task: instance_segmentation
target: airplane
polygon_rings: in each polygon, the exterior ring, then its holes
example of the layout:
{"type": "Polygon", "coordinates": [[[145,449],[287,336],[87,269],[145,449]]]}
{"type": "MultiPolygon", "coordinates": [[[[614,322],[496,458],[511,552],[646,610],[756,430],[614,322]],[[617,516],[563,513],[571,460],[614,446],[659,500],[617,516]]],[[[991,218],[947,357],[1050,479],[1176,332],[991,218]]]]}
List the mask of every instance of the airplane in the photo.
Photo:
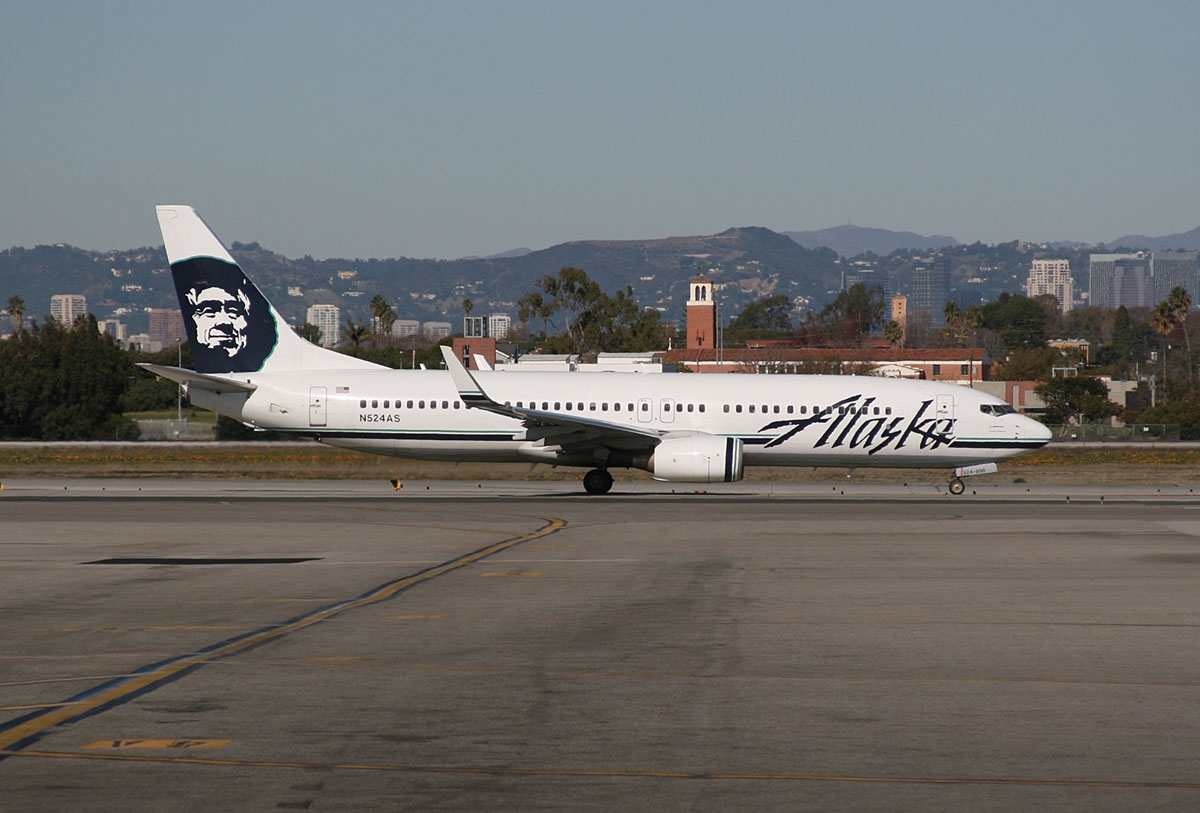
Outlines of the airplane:
{"type": "Polygon", "coordinates": [[[956,496],[966,490],[962,477],[995,472],[997,463],[1046,444],[1052,435],[1044,425],[1017,412],[1005,401],[974,389],[945,383],[866,376],[523,372],[470,368],[443,346],[445,370],[395,370],[312,344],[296,335],[191,206],[157,206],[157,215],[194,359],[195,370],[151,364],[140,366],[184,386],[192,403],[256,428],[311,438],[329,446],[403,458],[467,462],[526,462],[587,469],[582,486],[589,495],[605,494],[613,487],[612,469],[642,469],[661,481],[705,483],[741,481],[746,466],[953,468],[948,490],[956,496]]]}

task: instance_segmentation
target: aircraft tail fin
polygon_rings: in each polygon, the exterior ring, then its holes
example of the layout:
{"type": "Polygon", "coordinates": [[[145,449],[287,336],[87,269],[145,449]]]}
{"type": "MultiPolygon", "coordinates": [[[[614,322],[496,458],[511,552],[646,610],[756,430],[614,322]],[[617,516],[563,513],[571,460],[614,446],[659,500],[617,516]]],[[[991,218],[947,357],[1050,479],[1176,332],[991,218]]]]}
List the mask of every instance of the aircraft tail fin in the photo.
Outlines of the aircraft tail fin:
{"type": "Polygon", "coordinates": [[[380,366],[314,345],[297,335],[240,267],[216,236],[190,206],[166,205],[155,207],[197,373],[273,372],[320,369],[376,368],[380,366]]]}

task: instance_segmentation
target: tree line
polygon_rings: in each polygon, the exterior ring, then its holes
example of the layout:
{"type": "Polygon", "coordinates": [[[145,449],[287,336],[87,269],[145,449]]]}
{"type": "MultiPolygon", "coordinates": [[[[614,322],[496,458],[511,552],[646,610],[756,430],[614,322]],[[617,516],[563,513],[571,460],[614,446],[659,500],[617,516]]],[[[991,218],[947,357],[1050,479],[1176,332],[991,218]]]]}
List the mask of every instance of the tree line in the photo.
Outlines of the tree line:
{"type": "MultiPolygon", "coordinates": [[[[1085,309],[1062,315],[1054,298],[1003,294],[995,301],[963,308],[949,301],[943,309],[944,327],[915,336],[886,319],[883,289],[859,283],[838,294],[833,301],[795,321],[793,303],[787,296],[766,296],[753,301],[731,320],[724,332],[726,347],[771,337],[794,346],[858,347],[882,339],[895,348],[919,342],[927,346],[985,347],[995,360],[991,377],[1042,381],[1049,422],[1100,420],[1113,413],[1098,375],[1151,377],[1140,396],[1141,421],[1183,424],[1185,437],[1200,437],[1200,408],[1190,336],[1197,327],[1187,292],[1180,286],[1154,308],[1140,311],[1085,309]],[[1078,378],[1054,378],[1051,370],[1076,363],[1046,342],[1053,335],[1091,340],[1094,353],[1078,378]]],[[[121,439],[137,437],[137,427],[124,413],[174,407],[177,387],[137,368],[137,361],[176,364],[175,348],[153,356],[124,350],[110,337],[99,332],[91,315],[65,326],[53,319],[25,324],[23,300],[14,296],[7,301],[15,332],[0,344],[0,437],[47,439],[121,439]]],[[[666,349],[677,337],[676,327],[654,309],[639,307],[629,286],[609,294],[580,268],[568,267],[542,278],[519,300],[517,336],[523,349],[592,359],[600,352],[643,352],[666,349]]],[[[348,321],[341,330],[345,352],[392,368],[442,365],[438,344],[381,341],[397,319],[395,309],[380,295],[371,300],[371,324],[348,321]]],[[[320,341],[319,330],[309,324],[296,330],[310,340],[320,341]]],[[[184,367],[190,364],[190,349],[184,344],[184,367]]],[[[464,299],[463,310],[469,314],[473,305],[464,299]]]]}

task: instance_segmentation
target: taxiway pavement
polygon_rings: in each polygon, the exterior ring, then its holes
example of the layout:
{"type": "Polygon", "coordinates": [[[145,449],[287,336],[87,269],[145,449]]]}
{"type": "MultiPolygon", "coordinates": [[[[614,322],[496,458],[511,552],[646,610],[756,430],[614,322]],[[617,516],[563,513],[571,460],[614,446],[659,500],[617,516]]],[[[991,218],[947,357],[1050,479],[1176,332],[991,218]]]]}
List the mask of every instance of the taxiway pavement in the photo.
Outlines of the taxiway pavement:
{"type": "Polygon", "coordinates": [[[795,809],[1192,810],[1200,804],[1200,508],[1189,487],[1002,486],[950,498],[943,484],[673,487],[647,482],[598,499],[567,483],[416,483],[399,492],[370,482],[9,481],[0,495],[0,782],[10,809],[609,810],[613,808],[723,810],[795,809]]]}

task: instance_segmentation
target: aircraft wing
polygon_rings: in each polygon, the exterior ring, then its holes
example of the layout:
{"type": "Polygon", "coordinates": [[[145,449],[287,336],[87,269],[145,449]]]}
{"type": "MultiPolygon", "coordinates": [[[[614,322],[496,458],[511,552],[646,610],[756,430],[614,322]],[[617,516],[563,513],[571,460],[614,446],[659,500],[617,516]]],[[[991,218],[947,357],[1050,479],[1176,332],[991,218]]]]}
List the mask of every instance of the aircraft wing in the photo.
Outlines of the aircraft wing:
{"type": "Polygon", "coordinates": [[[666,434],[652,429],[614,423],[589,417],[576,413],[549,412],[530,408],[515,407],[493,399],[486,393],[449,347],[443,346],[442,351],[446,364],[461,398],[468,407],[480,409],[520,420],[526,428],[524,439],[539,442],[546,446],[560,447],[564,452],[575,452],[603,446],[628,450],[649,449],[657,445],[666,434]]]}
{"type": "Polygon", "coordinates": [[[164,378],[186,385],[190,388],[206,390],[219,394],[243,391],[249,392],[256,389],[257,385],[216,375],[200,373],[182,368],[146,363],[138,363],[138,366],[164,378]]]}

